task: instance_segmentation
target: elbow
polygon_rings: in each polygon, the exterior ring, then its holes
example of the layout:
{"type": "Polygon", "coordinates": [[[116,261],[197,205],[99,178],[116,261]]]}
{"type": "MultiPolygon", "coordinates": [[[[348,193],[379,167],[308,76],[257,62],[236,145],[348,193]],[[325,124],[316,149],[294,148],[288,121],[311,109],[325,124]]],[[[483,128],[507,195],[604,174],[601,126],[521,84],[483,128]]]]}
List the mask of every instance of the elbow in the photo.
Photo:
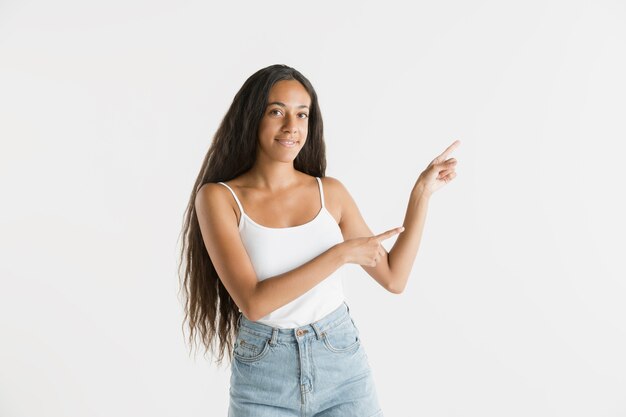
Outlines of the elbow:
{"type": "Polygon", "coordinates": [[[399,289],[391,286],[387,288],[388,291],[393,294],[399,294],[403,293],[404,289],[405,288],[401,288],[399,289]]]}
{"type": "Polygon", "coordinates": [[[246,308],[244,311],[242,308],[242,312],[245,317],[249,320],[252,321],[256,321],[260,318],[257,313],[249,308],[246,308]]]}
{"type": "Polygon", "coordinates": [[[246,305],[245,309],[242,308],[242,312],[245,317],[249,320],[252,321],[256,321],[260,318],[258,315],[258,313],[255,308],[253,308],[254,303],[249,303],[251,304],[246,305]]]}
{"type": "Polygon", "coordinates": [[[247,319],[251,321],[257,321],[266,315],[260,309],[259,303],[257,301],[254,296],[250,295],[246,301],[245,305],[245,309],[242,307],[242,312],[247,319]]]}
{"type": "Polygon", "coordinates": [[[258,319],[258,317],[249,313],[244,313],[244,315],[248,320],[253,321],[257,321],[258,319]]]}
{"type": "Polygon", "coordinates": [[[256,321],[256,312],[252,310],[253,303],[248,299],[244,300],[241,300],[245,302],[239,303],[237,303],[242,315],[246,318],[251,321],[256,321]]]}
{"type": "Polygon", "coordinates": [[[393,294],[399,294],[403,293],[405,289],[405,285],[401,285],[401,286],[397,284],[397,280],[391,280],[389,284],[386,287],[387,291],[388,291],[393,294]]]}

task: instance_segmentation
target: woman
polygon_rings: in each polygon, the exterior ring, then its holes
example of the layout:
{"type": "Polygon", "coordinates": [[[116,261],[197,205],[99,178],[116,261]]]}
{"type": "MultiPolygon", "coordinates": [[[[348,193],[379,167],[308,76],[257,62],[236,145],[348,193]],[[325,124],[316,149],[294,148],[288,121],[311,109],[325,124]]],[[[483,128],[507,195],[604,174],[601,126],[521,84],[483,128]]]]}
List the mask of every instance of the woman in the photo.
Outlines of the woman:
{"type": "Polygon", "coordinates": [[[308,79],[295,69],[284,65],[273,65],[258,71],[248,78],[234,99],[215,135],[195,184],[186,214],[182,253],[187,263],[182,286],[186,294],[185,319],[189,321],[190,343],[198,332],[207,350],[215,351],[214,343],[218,343],[218,364],[227,348],[231,365],[229,416],[382,416],[372,375],[357,327],[344,300],[342,281],[347,263],[358,264],[386,290],[398,294],[404,290],[419,244],[431,194],[456,176],[454,158],[445,159],[460,142],[455,142],[423,171],[412,189],[404,225],[374,236],[364,221],[353,199],[339,180],[325,176],[326,161],[322,119],[316,93],[308,79]],[[380,242],[402,232],[388,254],[380,242]]]}

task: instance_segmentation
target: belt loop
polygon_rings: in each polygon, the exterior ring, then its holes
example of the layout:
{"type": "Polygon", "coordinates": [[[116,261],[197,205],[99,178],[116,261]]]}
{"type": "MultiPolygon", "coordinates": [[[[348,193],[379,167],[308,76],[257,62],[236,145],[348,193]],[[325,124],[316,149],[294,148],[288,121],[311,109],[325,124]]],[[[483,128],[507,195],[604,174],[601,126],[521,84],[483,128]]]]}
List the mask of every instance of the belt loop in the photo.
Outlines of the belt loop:
{"type": "Polygon", "coordinates": [[[272,330],[272,335],[270,340],[270,344],[274,346],[275,345],[277,344],[277,340],[279,329],[275,327],[273,327],[272,330]]]}
{"type": "Polygon", "coordinates": [[[318,340],[322,338],[323,334],[319,328],[317,323],[313,323],[309,324],[313,327],[315,333],[318,340]]]}

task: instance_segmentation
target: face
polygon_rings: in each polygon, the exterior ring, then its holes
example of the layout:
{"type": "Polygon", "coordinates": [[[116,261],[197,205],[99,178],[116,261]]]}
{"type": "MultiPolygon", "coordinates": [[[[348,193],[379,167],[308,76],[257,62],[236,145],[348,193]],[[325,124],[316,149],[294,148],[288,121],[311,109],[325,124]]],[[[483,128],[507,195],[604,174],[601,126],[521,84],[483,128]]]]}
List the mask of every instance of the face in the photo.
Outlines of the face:
{"type": "Polygon", "coordinates": [[[264,114],[261,120],[258,131],[259,150],[260,156],[284,162],[292,162],[304,145],[308,131],[308,121],[311,102],[311,98],[305,88],[297,80],[282,80],[275,83],[270,90],[264,114]]]}

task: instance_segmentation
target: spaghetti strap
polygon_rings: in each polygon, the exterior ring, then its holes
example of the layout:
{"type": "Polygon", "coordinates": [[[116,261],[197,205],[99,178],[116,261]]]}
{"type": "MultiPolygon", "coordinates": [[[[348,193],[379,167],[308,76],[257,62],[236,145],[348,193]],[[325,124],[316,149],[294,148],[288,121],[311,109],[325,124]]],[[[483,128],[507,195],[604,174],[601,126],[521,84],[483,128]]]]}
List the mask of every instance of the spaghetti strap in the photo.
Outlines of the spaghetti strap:
{"type": "Polygon", "coordinates": [[[323,189],[321,179],[318,177],[314,177],[317,179],[319,186],[321,200],[322,208],[326,207],[325,206],[323,189]]]}
{"type": "Polygon", "coordinates": [[[242,205],[237,197],[235,193],[230,186],[223,182],[219,182],[219,184],[221,184],[225,186],[229,189],[233,196],[240,210],[241,216],[243,216],[244,212],[242,205]]]}

